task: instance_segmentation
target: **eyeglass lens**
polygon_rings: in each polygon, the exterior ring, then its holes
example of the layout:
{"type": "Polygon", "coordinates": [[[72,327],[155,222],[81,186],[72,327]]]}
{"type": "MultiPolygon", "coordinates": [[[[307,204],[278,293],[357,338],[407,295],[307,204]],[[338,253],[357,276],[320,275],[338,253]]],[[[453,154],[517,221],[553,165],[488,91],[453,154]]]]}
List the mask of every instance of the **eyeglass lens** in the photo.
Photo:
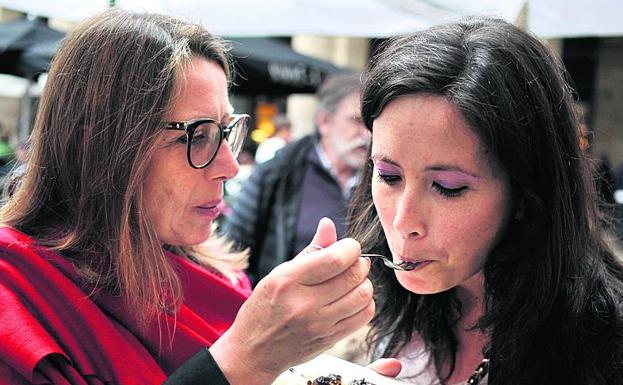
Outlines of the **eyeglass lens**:
{"type": "MultiPolygon", "coordinates": [[[[205,122],[198,125],[194,131],[190,143],[190,160],[195,167],[202,167],[212,161],[218,151],[221,142],[219,125],[213,122],[205,122]]],[[[246,126],[246,120],[243,118],[236,122],[230,129],[229,135],[222,139],[227,139],[229,145],[234,156],[236,158],[240,150],[246,134],[244,129],[246,126]]]]}
{"type": "Polygon", "coordinates": [[[238,156],[241,150],[246,136],[247,130],[247,125],[248,117],[242,117],[232,126],[227,139],[232,152],[234,157],[238,156]]]}
{"type": "Polygon", "coordinates": [[[218,124],[211,122],[206,122],[198,125],[193,132],[190,142],[190,158],[193,165],[197,167],[201,167],[210,162],[218,150],[220,139],[220,134],[218,124]]]}

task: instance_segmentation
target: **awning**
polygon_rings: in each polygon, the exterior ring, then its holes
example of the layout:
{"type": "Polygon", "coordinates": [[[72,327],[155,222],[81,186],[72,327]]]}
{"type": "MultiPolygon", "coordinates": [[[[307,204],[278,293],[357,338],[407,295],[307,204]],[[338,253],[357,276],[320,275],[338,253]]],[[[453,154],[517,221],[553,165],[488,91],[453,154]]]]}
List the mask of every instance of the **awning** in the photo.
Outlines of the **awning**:
{"type": "MultiPolygon", "coordinates": [[[[326,0],[128,0],[113,0],[116,5],[126,9],[169,14],[202,24],[215,35],[244,37],[259,36],[288,36],[302,34],[333,36],[376,37],[386,37],[400,33],[419,30],[469,14],[484,14],[498,16],[514,22],[526,0],[326,0]]],[[[73,21],[81,20],[110,5],[111,0],[0,0],[0,6],[35,14],[73,21]]]]}
{"type": "Polygon", "coordinates": [[[623,1],[619,0],[530,0],[528,7],[528,28],[536,34],[546,38],[602,37],[615,36],[623,36],[623,23],[621,19],[623,15],[623,1]]]}
{"type": "Polygon", "coordinates": [[[234,90],[236,94],[249,94],[284,95],[294,93],[313,93],[327,76],[349,71],[332,64],[294,51],[288,44],[279,40],[268,38],[230,38],[231,46],[231,53],[235,60],[237,76],[234,81],[235,85],[234,90]]]}
{"type": "Polygon", "coordinates": [[[38,74],[47,70],[50,62],[58,47],[59,42],[63,38],[64,33],[49,27],[44,21],[36,19],[32,20],[26,19],[18,19],[3,23],[0,23],[0,73],[16,75],[32,79],[38,74]]]}
{"type": "MultiPolygon", "coordinates": [[[[269,38],[242,38],[238,39],[228,39],[231,43],[231,53],[234,59],[236,76],[234,80],[233,93],[243,95],[285,95],[293,93],[314,93],[326,76],[348,71],[330,63],[295,52],[286,42],[269,38]]],[[[42,20],[19,19],[0,24],[0,73],[11,74],[33,79],[40,73],[47,71],[51,60],[56,51],[64,33],[51,28],[42,20]]]]}
{"type": "MultiPolygon", "coordinates": [[[[527,21],[528,28],[542,37],[623,36],[623,24],[620,19],[623,12],[623,1],[618,0],[387,0],[211,0],[207,2],[203,0],[114,0],[115,5],[132,10],[165,13],[203,24],[210,32],[224,36],[287,36],[305,34],[340,36],[383,37],[425,28],[466,15],[494,15],[515,23],[523,6],[528,5],[527,21]]],[[[79,21],[110,6],[111,0],[0,0],[0,6],[32,14],[72,21],[79,21]]]]}

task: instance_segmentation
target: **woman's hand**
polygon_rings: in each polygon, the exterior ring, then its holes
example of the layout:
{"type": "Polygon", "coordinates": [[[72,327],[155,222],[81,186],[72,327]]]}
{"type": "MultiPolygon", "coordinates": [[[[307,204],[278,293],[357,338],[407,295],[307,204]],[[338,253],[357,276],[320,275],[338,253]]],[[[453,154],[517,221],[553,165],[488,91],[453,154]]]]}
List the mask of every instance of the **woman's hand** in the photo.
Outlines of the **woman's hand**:
{"type": "Polygon", "coordinates": [[[269,384],[282,372],[294,365],[307,361],[364,325],[373,317],[374,308],[372,284],[367,278],[370,267],[369,260],[360,257],[360,244],[352,239],[344,239],[336,242],[336,231],[333,222],[325,218],[320,222],[312,243],[324,248],[320,250],[310,245],[294,259],[277,267],[258,284],[251,296],[242,307],[233,325],[210,349],[212,355],[232,385],[269,384]]]}

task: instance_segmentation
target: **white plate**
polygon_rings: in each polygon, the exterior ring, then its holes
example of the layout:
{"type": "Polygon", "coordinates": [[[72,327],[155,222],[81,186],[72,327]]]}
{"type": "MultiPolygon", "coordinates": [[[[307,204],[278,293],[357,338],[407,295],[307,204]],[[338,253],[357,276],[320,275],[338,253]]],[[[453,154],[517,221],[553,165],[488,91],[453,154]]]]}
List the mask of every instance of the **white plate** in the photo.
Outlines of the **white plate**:
{"type": "Polygon", "coordinates": [[[325,354],[321,355],[310,361],[293,368],[294,372],[288,371],[279,376],[273,385],[307,385],[307,380],[312,381],[318,377],[333,374],[340,375],[342,380],[342,385],[347,385],[353,380],[359,380],[364,379],[371,384],[380,385],[405,385],[406,383],[387,377],[380,375],[369,368],[358,365],[342,359],[325,354]]]}

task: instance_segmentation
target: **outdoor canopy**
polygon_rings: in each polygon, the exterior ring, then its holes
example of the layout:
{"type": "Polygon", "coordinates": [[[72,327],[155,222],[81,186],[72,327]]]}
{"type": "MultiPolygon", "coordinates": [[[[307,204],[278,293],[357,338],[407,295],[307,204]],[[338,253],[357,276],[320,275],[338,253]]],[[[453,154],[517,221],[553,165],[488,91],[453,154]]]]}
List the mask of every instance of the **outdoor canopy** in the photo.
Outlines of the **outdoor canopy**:
{"type": "Polygon", "coordinates": [[[49,27],[45,21],[40,19],[17,19],[0,24],[0,73],[15,75],[27,78],[33,80],[39,74],[47,69],[50,61],[58,48],[58,44],[63,37],[64,33],[49,27]]]}
{"type": "Polygon", "coordinates": [[[221,36],[247,37],[252,36],[288,36],[304,34],[317,35],[368,37],[388,37],[395,34],[419,30],[469,14],[481,14],[494,15],[513,22],[527,0],[348,0],[167,0],[27,0],[0,0],[1,6],[33,14],[73,21],[81,20],[114,4],[125,9],[168,14],[202,24],[212,33],[221,36]]]}
{"type": "Polygon", "coordinates": [[[291,49],[287,43],[279,40],[268,38],[233,38],[228,39],[231,43],[231,53],[235,60],[235,67],[236,77],[234,81],[234,93],[239,94],[248,94],[281,95],[293,93],[314,93],[325,77],[349,71],[336,66],[330,63],[301,54],[291,49]]]}
{"type": "Polygon", "coordinates": [[[184,0],[0,0],[0,6],[32,14],[57,18],[70,21],[81,20],[114,4],[124,8],[142,11],[166,13],[201,23],[211,32],[223,36],[286,36],[304,34],[369,37],[378,38],[421,29],[466,15],[476,14],[497,16],[512,22],[517,21],[522,9],[528,10],[524,16],[526,27],[539,36],[547,38],[590,36],[623,36],[623,24],[620,19],[623,12],[623,1],[617,0],[392,0],[184,0]]]}
{"type": "MultiPolygon", "coordinates": [[[[229,39],[236,72],[233,84],[233,93],[241,95],[285,95],[293,93],[313,93],[327,76],[348,71],[329,63],[295,52],[286,42],[269,38],[241,38],[239,39],[229,39]]],[[[16,75],[33,80],[41,73],[47,71],[51,60],[65,34],[51,28],[41,19],[18,19],[0,24],[0,73],[16,75]]]]}

